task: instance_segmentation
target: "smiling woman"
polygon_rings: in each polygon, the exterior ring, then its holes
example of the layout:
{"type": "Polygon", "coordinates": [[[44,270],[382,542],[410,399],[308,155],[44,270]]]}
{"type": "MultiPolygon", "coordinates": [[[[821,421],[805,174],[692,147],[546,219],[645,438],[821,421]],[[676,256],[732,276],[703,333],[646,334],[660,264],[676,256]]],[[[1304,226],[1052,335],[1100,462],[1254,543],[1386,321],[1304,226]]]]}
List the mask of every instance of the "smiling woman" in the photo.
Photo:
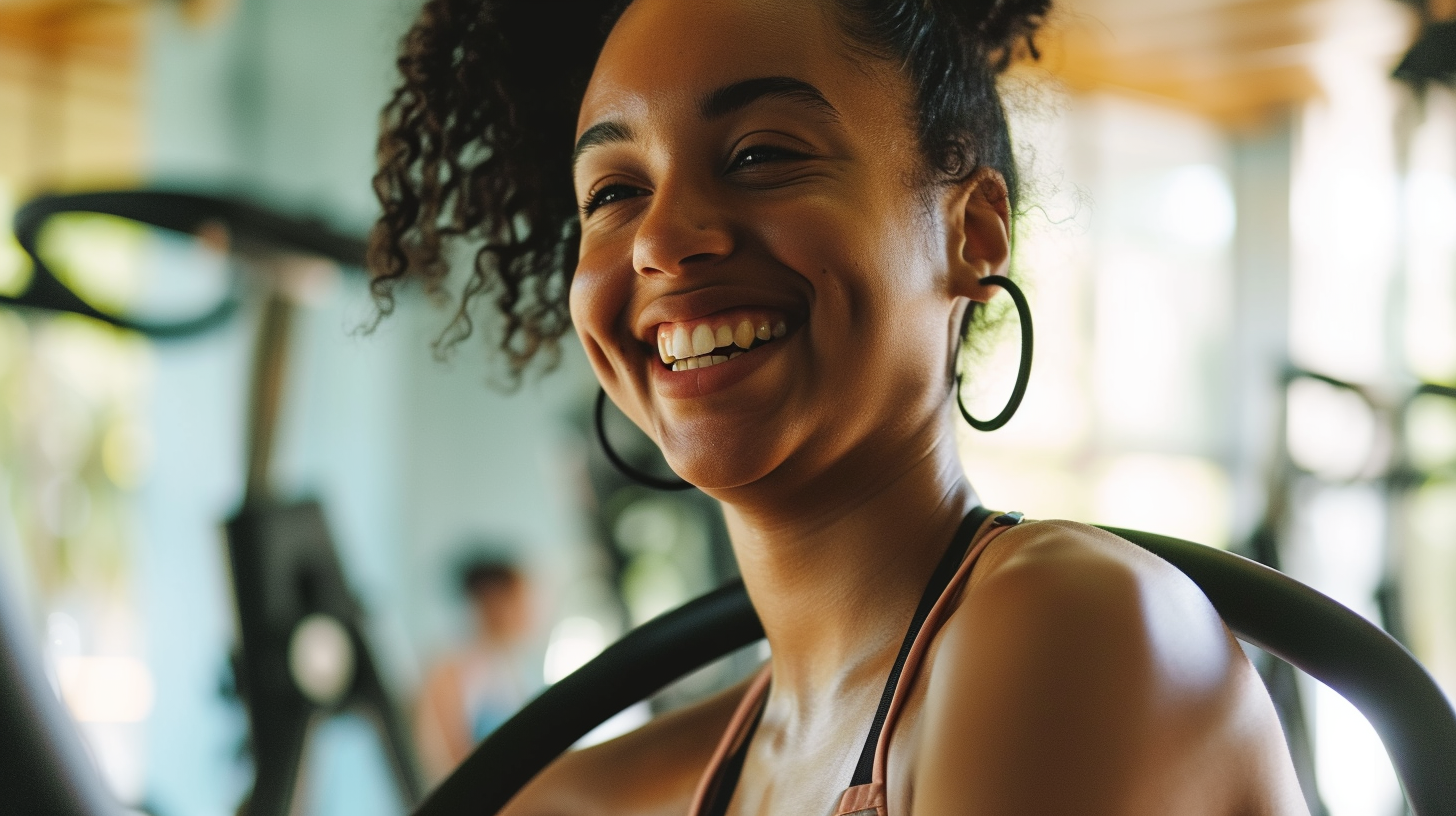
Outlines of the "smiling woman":
{"type": "Polygon", "coordinates": [[[445,344],[469,333],[471,301],[489,292],[505,320],[502,348],[517,375],[573,326],[605,393],[660,446],[676,473],[721,502],[743,578],[772,648],[772,660],[751,683],[555,763],[510,805],[509,813],[1164,814],[1303,813],[1278,721],[1257,676],[1205,598],[1175,568],[1108,534],[1068,522],[1033,522],[982,508],[956,457],[954,393],[967,316],[1005,286],[1017,183],[996,76],[1032,43],[1046,0],[805,0],[640,0],[618,7],[476,0],[433,0],[405,42],[402,85],[386,110],[376,186],[385,210],[372,238],[376,293],[386,313],[396,286],[411,279],[442,287],[452,240],[480,245],[445,344]]]}

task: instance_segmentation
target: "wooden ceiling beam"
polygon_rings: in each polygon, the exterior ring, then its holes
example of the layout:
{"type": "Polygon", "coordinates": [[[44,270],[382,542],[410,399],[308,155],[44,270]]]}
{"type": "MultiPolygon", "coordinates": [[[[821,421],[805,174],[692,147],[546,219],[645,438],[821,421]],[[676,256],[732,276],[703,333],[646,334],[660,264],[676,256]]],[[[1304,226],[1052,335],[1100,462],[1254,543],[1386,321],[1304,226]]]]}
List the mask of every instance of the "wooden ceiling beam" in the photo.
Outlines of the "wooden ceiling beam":
{"type": "MultiPolygon", "coordinates": [[[[1186,0],[1152,4],[1137,0],[1080,0],[1059,12],[1041,41],[1044,68],[1077,90],[1111,90],[1147,97],[1234,124],[1258,119],[1273,109],[1307,100],[1321,92],[1311,67],[1322,43],[1339,31],[1351,0],[1186,0]]],[[[1398,18],[1403,9],[1393,0],[1365,0],[1376,17],[1388,14],[1398,18]]]]}

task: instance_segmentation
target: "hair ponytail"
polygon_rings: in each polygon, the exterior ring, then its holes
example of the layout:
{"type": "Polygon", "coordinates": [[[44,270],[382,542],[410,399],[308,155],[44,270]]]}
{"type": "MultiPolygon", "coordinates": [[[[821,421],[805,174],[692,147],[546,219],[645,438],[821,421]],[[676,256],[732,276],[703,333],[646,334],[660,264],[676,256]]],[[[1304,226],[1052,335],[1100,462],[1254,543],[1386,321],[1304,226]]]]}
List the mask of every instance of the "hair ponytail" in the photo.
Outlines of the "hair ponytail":
{"type": "Polygon", "coordinates": [[[1035,42],[1035,36],[1043,24],[1051,8],[1051,0],[941,0],[947,11],[970,36],[970,41],[981,51],[989,68],[998,73],[1023,56],[1037,59],[1040,55],[1035,42]]]}

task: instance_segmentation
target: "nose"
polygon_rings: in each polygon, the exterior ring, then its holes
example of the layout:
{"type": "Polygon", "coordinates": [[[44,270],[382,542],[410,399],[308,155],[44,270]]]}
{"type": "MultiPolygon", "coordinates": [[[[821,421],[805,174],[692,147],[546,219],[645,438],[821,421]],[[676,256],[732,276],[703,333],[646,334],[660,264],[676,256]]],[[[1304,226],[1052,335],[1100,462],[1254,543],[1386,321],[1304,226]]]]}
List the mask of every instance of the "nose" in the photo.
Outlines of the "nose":
{"type": "Polygon", "coordinates": [[[734,248],[733,235],[726,216],[705,193],[690,191],[679,185],[661,185],[653,192],[647,209],[639,223],[633,247],[633,266],[641,275],[662,274],[680,276],[729,256],[734,248]]]}

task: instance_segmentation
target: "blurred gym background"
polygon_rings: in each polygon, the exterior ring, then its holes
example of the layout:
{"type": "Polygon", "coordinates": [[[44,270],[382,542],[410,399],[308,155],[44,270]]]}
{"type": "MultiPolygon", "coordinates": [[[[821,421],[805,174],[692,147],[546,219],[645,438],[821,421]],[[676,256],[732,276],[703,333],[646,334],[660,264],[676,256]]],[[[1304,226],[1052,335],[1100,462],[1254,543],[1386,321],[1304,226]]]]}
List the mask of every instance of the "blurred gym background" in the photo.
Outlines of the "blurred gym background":
{"type": "MultiPolygon", "coordinates": [[[[286,648],[307,726],[290,810],[302,814],[402,814],[411,794],[390,763],[434,762],[421,723],[435,678],[465,674],[493,612],[471,613],[470,576],[504,565],[520,576],[520,634],[492,652],[522,696],[566,674],[628,628],[719,584],[735,571],[715,506],[699,494],[659,494],[625,483],[603,462],[588,433],[595,383],[572,341],[554,372],[505,389],[480,335],[442,356],[435,349],[450,312],[410,295],[377,329],[356,250],[376,211],[370,188],[377,114],[392,85],[395,48],[418,6],[411,0],[0,0],[0,591],[25,611],[55,687],[120,801],[153,816],[220,816],[238,811],[256,778],[248,715],[247,588],[288,584],[297,565],[250,567],[237,548],[256,491],[319,522],[298,619],[286,648]],[[159,230],[155,191],[195,195],[192,226],[159,230]],[[76,206],[42,195],[114,191],[141,209],[76,206]],[[38,267],[8,230],[17,211],[28,228],[38,267]]],[[[1228,548],[1276,565],[1386,626],[1456,694],[1456,329],[1456,3],[1451,0],[1068,0],[1036,63],[1006,80],[1029,191],[1015,251],[1038,323],[1037,363],[1022,413],[1001,433],[963,435],[966,466],[992,507],[1151,530],[1228,548]]],[[[1398,787],[1374,733],[1342,699],[1266,665],[1316,806],[1334,816],[1392,816],[1403,811],[1398,787]]],[[[730,681],[759,658],[748,653],[680,684],[615,724],[619,730],[730,681]]],[[[975,388],[988,408],[1010,387],[1015,323],[985,342],[975,388]]],[[[611,431],[632,449],[625,421],[611,431]]]]}

